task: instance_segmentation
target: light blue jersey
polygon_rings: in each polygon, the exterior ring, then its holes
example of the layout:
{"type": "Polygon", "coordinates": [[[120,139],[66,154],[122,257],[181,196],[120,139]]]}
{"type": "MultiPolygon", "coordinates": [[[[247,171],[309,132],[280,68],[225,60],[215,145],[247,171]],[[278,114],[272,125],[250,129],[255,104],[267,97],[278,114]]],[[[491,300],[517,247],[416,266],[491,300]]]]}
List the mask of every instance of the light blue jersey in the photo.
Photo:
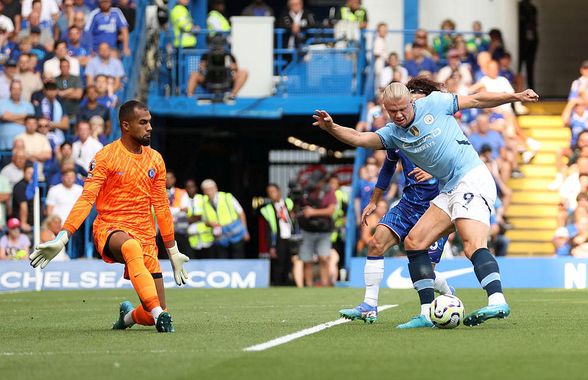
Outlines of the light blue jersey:
{"type": "Polygon", "coordinates": [[[458,109],[457,96],[449,93],[433,92],[428,96],[414,101],[414,107],[415,117],[413,123],[405,128],[396,126],[394,123],[390,123],[376,132],[379,136],[384,147],[388,150],[398,148],[416,165],[440,180],[441,192],[447,193],[454,189],[465,175],[474,168],[483,164],[478,155],[461,130],[453,115],[458,109]]]}

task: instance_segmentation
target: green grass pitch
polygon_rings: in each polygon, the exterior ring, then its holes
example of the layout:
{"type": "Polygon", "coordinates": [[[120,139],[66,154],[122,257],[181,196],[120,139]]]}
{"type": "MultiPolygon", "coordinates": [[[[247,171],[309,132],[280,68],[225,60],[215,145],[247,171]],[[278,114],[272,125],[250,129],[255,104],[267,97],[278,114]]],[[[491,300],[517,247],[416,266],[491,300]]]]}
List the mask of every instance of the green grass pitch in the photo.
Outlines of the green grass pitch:
{"type": "MultiPolygon", "coordinates": [[[[381,290],[380,295],[381,304],[398,304],[398,307],[381,312],[377,323],[370,325],[357,321],[346,323],[262,352],[243,352],[244,348],[326,322],[336,320],[340,308],[353,306],[364,297],[362,289],[312,289],[272,288],[239,290],[168,290],[167,295],[176,330],[175,334],[158,334],[153,327],[135,326],[127,331],[114,331],[109,328],[117,316],[118,304],[128,298],[136,305],[137,297],[132,291],[60,291],[33,293],[0,294],[0,379],[128,379],[132,380],[159,379],[450,379],[588,379],[588,338],[587,333],[588,290],[507,290],[506,294],[512,309],[512,315],[506,320],[491,320],[481,326],[470,328],[461,326],[454,330],[395,330],[394,326],[413,316],[419,308],[414,290],[381,290]]],[[[468,312],[483,305],[486,297],[481,290],[457,290],[468,312]]]]}

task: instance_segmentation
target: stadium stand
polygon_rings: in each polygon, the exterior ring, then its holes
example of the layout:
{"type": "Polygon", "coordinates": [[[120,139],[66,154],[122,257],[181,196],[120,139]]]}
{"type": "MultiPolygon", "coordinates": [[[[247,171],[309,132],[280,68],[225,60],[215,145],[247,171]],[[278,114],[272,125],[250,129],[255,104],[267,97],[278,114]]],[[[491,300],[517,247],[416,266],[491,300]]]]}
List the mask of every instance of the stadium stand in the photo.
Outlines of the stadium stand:
{"type": "MultiPolygon", "coordinates": [[[[358,130],[372,130],[385,125],[385,117],[377,105],[377,93],[390,81],[406,81],[408,76],[423,75],[443,83],[448,91],[463,94],[487,90],[511,91],[520,88],[520,80],[509,67],[510,57],[499,30],[485,34],[479,22],[473,21],[474,32],[456,30],[453,20],[444,20],[442,30],[417,29],[407,41],[403,55],[388,52],[385,40],[405,31],[389,30],[381,23],[376,30],[363,30],[346,21],[338,23],[331,17],[321,21],[316,16],[297,34],[295,44],[290,37],[293,29],[284,18],[280,19],[274,33],[275,40],[272,95],[261,100],[229,96],[231,102],[207,103],[215,98],[210,86],[198,86],[192,98],[186,95],[190,75],[201,70],[201,56],[207,53],[212,66],[215,60],[207,43],[210,35],[224,36],[222,54],[229,55],[231,50],[229,15],[222,14],[223,29],[204,30],[202,8],[191,14],[202,27],[192,27],[182,33],[193,34],[198,43],[187,47],[175,44],[172,28],[165,29],[157,36],[162,54],[148,87],[148,101],[153,114],[161,116],[260,118],[277,119],[287,116],[307,115],[313,104],[322,103],[336,114],[359,114],[358,130]]],[[[7,89],[12,78],[21,78],[28,96],[36,91],[43,77],[45,89],[57,75],[59,94],[72,78],[59,76],[60,60],[78,64],[84,95],[76,112],[75,96],[57,97],[62,105],[66,98],[68,107],[58,113],[47,96],[31,96],[38,115],[54,122],[69,113],[69,126],[63,129],[64,136],[60,138],[58,130],[48,132],[47,137],[52,144],[53,156],[46,166],[54,169],[50,176],[55,176],[63,162],[61,155],[63,139],[73,142],[79,138],[74,127],[82,115],[92,124],[91,138],[104,144],[118,137],[117,104],[136,95],[140,84],[141,64],[149,58],[147,51],[146,0],[122,1],[122,12],[104,3],[103,9],[83,9],[69,1],[63,1],[55,30],[67,45],[55,39],[52,30],[40,32],[42,39],[50,36],[51,40],[41,44],[36,36],[37,11],[23,18],[21,29],[31,35],[15,34],[2,41],[4,70],[1,79],[7,89]],[[115,12],[118,21],[115,35],[100,35],[101,12],[115,12]],[[110,76],[119,58],[124,69],[124,75],[110,76]],[[87,33],[99,35],[92,45],[84,46],[87,33]],[[132,25],[126,50],[126,15],[132,25]],[[82,25],[80,20],[87,21],[79,39],[76,34],[82,25]]],[[[568,132],[561,127],[562,103],[543,103],[526,110],[519,105],[513,110],[509,107],[483,114],[464,112],[455,115],[480,154],[487,156],[487,163],[495,175],[502,196],[493,239],[508,242],[508,255],[553,255],[553,230],[568,225],[568,218],[563,223],[559,196],[548,180],[555,175],[556,153],[569,145],[568,132]]],[[[362,209],[352,201],[348,204],[345,257],[356,255],[356,243],[363,234],[356,224],[362,209]]],[[[355,153],[350,199],[361,197],[361,186],[366,180],[365,161],[372,153],[359,148],[355,153]]],[[[84,252],[68,251],[71,257],[92,257],[91,217],[83,230],[84,252]]],[[[8,144],[2,154],[4,166],[19,147],[8,144]]],[[[386,197],[389,205],[402,193],[402,183],[395,183],[396,188],[386,197]]],[[[453,254],[459,254],[459,238],[454,240],[453,254]]],[[[177,5],[172,1],[168,5],[169,12],[177,5]]],[[[9,214],[3,215],[5,224],[9,214]]],[[[568,230],[571,239],[574,231],[568,230]]]]}

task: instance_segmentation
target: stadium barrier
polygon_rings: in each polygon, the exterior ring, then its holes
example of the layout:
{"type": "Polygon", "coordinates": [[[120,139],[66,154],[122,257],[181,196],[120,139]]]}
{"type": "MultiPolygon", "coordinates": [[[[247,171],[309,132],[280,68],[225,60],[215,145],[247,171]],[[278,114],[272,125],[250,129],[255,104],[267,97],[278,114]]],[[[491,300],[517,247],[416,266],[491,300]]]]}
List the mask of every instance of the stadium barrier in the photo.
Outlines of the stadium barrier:
{"type": "MultiPolygon", "coordinates": [[[[499,264],[502,283],[504,288],[550,288],[585,289],[587,282],[587,271],[588,259],[550,257],[552,258],[496,258],[499,264]]],[[[446,278],[449,284],[457,288],[480,288],[479,283],[474,273],[472,263],[467,258],[456,258],[441,261],[436,268],[436,271],[446,278]]],[[[401,258],[386,258],[384,277],[381,286],[391,288],[413,288],[407,266],[407,258],[401,258]]],[[[364,288],[364,279],[363,270],[366,258],[353,258],[351,264],[350,287],[364,288]]]]}
{"type": "MultiPolygon", "coordinates": [[[[37,274],[27,261],[5,261],[0,267],[0,291],[64,290],[79,289],[101,289],[132,288],[131,282],[123,278],[123,266],[108,264],[99,260],[80,260],[53,262],[46,268],[37,274]]],[[[184,267],[188,273],[188,279],[186,285],[180,288],[264,288],[269,286],[269,261],[264,259],[253,260],[196,260],[188,262],[184,267]]],[[[161,261],[164,283],[166,288],[176,287],[171,266],[168,260],[161,261]]]]}

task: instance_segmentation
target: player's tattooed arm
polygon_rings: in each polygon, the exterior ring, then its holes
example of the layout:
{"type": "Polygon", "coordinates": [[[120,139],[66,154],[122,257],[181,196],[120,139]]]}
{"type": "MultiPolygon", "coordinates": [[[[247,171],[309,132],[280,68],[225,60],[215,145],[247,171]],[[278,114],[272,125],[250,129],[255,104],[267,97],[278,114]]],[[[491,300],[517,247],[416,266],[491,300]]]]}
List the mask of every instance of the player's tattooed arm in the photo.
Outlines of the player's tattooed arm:
{"type": "Polygon", "coordinates": [[[500,105],[519,101],[524,102],[538,102],[539,96],[533,90],[528,89],[522,92],[510,94],[508,93],[503,93],[483,92],[467,96],[458,96],[458,103],[459,109],[478,108],[492,108],[500,105]]]}
{"type": "Polygon", "coordinates": [[[378,135],[372,132],[360,132],[352,128],[342,126],[335,123],[330,115],[325,110],[316,110],[313,117],[316,121],[312,124],[324,130],[342,142],[355,147],[362,147],[372,149],[382,149],[384,148],[378,135]]]}

